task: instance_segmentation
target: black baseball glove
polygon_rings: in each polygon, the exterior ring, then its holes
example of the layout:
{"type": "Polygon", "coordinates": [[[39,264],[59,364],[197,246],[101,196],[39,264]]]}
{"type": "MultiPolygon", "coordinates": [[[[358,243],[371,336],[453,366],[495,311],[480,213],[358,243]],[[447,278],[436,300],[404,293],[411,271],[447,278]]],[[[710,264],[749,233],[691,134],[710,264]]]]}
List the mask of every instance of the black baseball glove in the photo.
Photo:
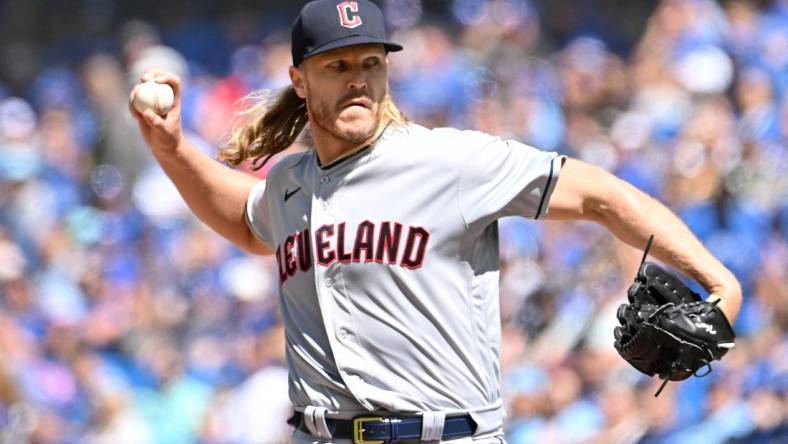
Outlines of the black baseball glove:
{"type": "Polygon", "coordinates": [[[681,381],[693,375],[704,376],[711,371],[710,362],[721,358],[734,344],[735,334],[723,312],[717,306],[718,301],[704,302],[699,295],[691,290],[677,277],[658,265],[644,261],[651,243],[650,239],[636,278],[628,291],[629,304],[621,304],[617,313],[620,325],[614,329],[615,348],[622,357],[638,370],[650,376],[657,375],[665,381],[654,396],[658,395],[668,380],[681,381]]]}

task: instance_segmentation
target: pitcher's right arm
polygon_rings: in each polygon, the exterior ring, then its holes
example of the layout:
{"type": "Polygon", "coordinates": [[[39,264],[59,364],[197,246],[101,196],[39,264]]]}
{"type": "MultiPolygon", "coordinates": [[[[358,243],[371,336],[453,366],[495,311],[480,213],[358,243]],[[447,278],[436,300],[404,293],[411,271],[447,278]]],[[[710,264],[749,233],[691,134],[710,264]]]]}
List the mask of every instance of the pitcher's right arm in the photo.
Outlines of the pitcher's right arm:
{"type": "Polygon", "coordinates": [[[260,180],[242,172],[231,169],[202,153],[183,136],[181,125],[181,110],[180,79],[175,75],[159,71],[149,70],[142,75],[141,81],[153,81],[170,85],[174,92],[174,103],[172,109],[164,116],[159,116],[149,109],[140,114],[132,105],[138,86],[133,89],[129,98],[129,110],[138,122],[143,137],[160,165],[176,187],[193,213],[216,232],[247,252],[263,255],[272,254],[272,249],[251,232],[245,221],[244,211],[247,199],[252,189],[260,180]]]}

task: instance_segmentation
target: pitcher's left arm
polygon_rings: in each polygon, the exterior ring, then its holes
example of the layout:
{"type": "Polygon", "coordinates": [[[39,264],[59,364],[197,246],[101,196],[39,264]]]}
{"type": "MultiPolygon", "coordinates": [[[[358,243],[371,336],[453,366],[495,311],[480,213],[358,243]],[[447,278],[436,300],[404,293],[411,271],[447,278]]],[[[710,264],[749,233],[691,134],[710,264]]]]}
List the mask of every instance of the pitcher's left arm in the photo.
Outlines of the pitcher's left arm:
{"type": "Polygon", "coordinates": [[[585,220],[600,223],[619,239],[636,248],[643,249],[650,235],[654,234],[654,242],[651,248],[651,255],[672,266],[699,282],[709,293],[708,301],[720,299],[719,306],[732,325],[740,309],[742,294],[741,286],[733,273],[711,254],[675,214],[655,199],[606,171],[576,159],[565,158],[560,174],[551,197],[545,219],[560,220],[585,220]]]}

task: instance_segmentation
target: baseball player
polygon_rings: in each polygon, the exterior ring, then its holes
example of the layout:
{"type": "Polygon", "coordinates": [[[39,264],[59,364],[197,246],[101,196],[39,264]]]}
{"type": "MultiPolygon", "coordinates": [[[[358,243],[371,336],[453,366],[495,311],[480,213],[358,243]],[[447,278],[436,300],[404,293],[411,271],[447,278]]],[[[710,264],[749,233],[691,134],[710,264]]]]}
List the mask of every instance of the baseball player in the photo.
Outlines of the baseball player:
{"type": "Polygon", "coordinates": [[[311,149],[282,157],[262,182],[203,155],[182,135],[180,119],[180,79],[168,73],[149,70],[141,78],[171,85],[176,93],[174,108],[164,116],[131,110],[150,149],[196,215],[218,233],[249,252],[276,256],[280,281],[281,316],[285,325],[290,397],[295,407],[293,443],[447,442],[504,443],[499,361],[500,329],[498,290],[499,271],[497,218],[514,215],[537,219],[569,219],[597,221],[626,243],[642,248],[651,233],[656,234],[652,254],[698,280],[717,300],[727,319],[734,320],[740,305],[741,289],[734,276],[718,262],[668,209],[615,176],[580,161],[479,132],[425,128],[407,120],[393,102],[388,92],[387,53],[404,49],[386,38],[381,11],[368,0],[318,0],[305,4],[292,28],[292,86],[260,110],[250,124],[238,130],[220,158],[234,164],[250,159],[260,165],[289,146],[307,127],[311,149]]]}

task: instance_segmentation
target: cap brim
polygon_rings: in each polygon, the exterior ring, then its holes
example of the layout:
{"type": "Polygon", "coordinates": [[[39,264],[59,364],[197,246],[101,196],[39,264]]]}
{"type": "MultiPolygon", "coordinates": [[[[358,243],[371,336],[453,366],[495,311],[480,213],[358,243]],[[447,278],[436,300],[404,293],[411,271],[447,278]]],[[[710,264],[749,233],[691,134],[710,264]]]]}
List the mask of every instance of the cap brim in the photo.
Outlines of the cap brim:
{"type": "Polygon", "coordinates": [[[380,39],[375,39],[374,37],[357,35],[345,37],[332,41],[308,51],[303,55],[302,62],[308,58],[318,54],[324,53],[335,49],[350,46],[366,44],[379,44],[383,45],[387,52],[395,52],[403,50],[403,45],[380,39]]]}

